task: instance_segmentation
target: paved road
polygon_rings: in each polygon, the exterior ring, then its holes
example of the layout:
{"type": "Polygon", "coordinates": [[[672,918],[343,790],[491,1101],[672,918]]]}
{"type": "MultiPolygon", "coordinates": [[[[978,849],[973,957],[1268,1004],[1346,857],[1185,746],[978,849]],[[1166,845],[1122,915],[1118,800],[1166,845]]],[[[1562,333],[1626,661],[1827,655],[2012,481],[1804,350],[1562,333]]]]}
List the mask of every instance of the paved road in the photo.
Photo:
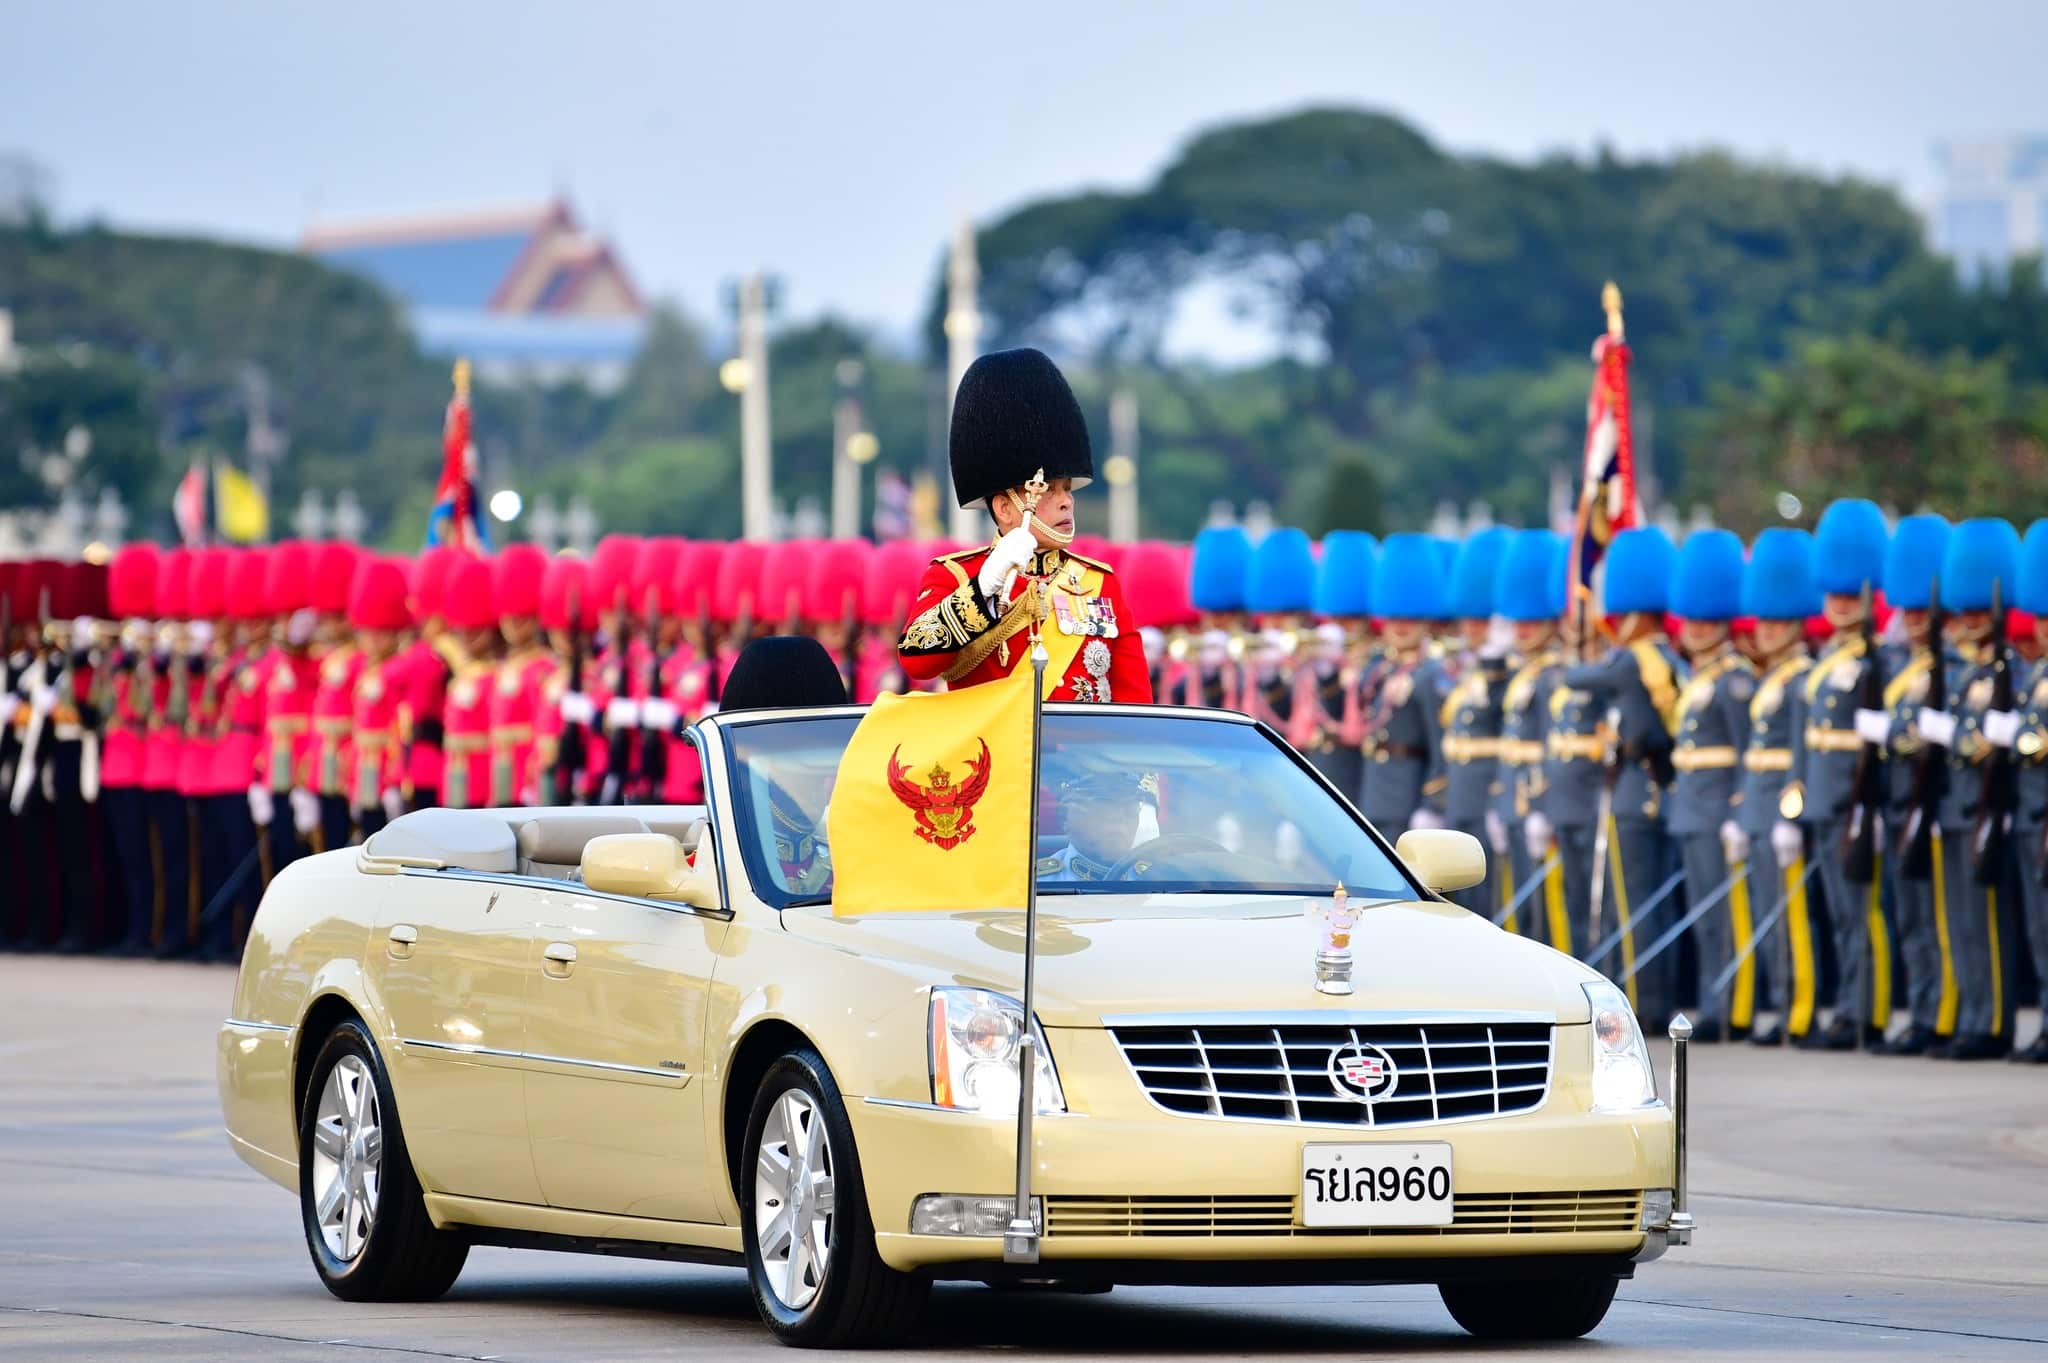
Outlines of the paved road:
{"type": "MultiPolygon", "coordinates": [[[[232,983],[223,968],[0,956],[0,1359],[300,1360],[401,1359],[624,1360],[780,1352],[755,1321],[738,1272],[479,1249],[448,1299],[429,1305],[358,1307],[329,1298],[310,1271],[291,1198],[235,1160],[218,1131],[211,1044],[232,983]]],[[[2048,1358],[2048,1071],[1703,1047],[1696,1051],[1698,1239],[1629,1282],[1593,1343],[1608,1358],[2048,1358]]],[[[1119,1290],[1106,1298],[1021,1297],[962,1286],[938,1292],[924,1350],[971,1348],[1061,1356],[1419,1357],[1485,1350],[1456,1329],[1430,1289],[1119,1290]]]]}

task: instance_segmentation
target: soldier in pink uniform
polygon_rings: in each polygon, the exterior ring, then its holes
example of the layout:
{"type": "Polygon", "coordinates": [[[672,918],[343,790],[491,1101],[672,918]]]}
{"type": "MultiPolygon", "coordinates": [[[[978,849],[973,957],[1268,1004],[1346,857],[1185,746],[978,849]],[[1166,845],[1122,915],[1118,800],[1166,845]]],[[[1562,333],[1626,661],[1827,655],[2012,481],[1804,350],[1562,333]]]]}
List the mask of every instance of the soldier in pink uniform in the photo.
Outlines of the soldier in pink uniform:
{"type": "Polygon", "coordinates": [[[192,555],[185,549],[166,550],[159,562],[155,600],[158,624],[150,668],[152,673],[142,772],[150,835],[158,866],[158,891],[152,906],[152,938],[158,956],[180,956],[190,947],[189,916],[194,910],[191,815],[187,801],[177,787],[192,678],[185,653],[192,555]]]}
{"type": "Polygon", "coordinates": [[[347,784],[354,689],[364,657],[348,631],[347,611],[359,554],[352,545],[330,542],[316,547],[310,584],[311,609],[316,613],[315,652],[319,674],[309,710],[310,733],[293,793],[294,823],[311,841],[316,852],[348,845],[352,833],[347,784]]]}
{"type": "Polygon", "coordinates": [[[596,611],[589,582],[589,565],[578,558],[560,556],[550,559],[543,576],[540,605],[541,621],[554,655],[565,660],[563,670],[536,719],[537,733],[535,764],[539,776],[541,804],[558,805],[581,803],[583,780],[596,739],[593,732],[595,709],[585,688],[592,665],[589,655],[596,611]]]}
{"type": "Polygon", "coordinates": [[[584,687],[595,711],[595,730],[582,795],[590,804],[623,803],[639,771],[639,700],[644,697],[646,646],[640,630],[642,602],[636,600],[633,588],[641,541],[618,534],[599,541],[592,559],[588,579],[603,639],[584,687]]]}
{"type": "Polygon", "coordinates": [[[448,577],[465,552],[448,544],[426,548],[413,566],[411,577],[411,612],[418,626],[418,637],[404,650],[401,667],[404,695],[401,707],[401,738],[406,754],[405,793],[409,809],[441,804],[445,692],[450,668],[438,649],[445,630],[444,596],[448,577]]]}
{"type": "Polygon", "coordinates": [[[493,593],[506,654],[497,667],[491,695],[491,804],[500,806],[536,804],[539,793],[536,724],[547,688],[560,666],[539,637],[539,595],[546,564],[545,552],[530,544],[509,545],[493,564],[493,593]]]}
{"type": "Polygon", "coordinates": [[[267,550],[245,548],[230,551],[227,575],[224,630],[231,634],[220,695],[217,735],[203,818],[229,869],[229,880],[206,935],[208,956],[236,961],[263,888],[261,845],[248,792],[254,787],[264,740],[268,674],[275,665],[267,592],[267,550]]]}
{"type": "Polygon", "coordinates": [[[404,811],[402,788],[406,775],[406,757],[400,741],[400,707],[405,697],[404,668],[400,660],[401,633],[410,627],[407,572],[401,559],[367,558],[358,569],[352,589],[348,616],[358,638],[362,659],[351,698],[351,750],[347,776],[348,802],[361,836],[367,838],[404,811]]]}
{"type": "Polygon", "coordinates": [[[139,955],[148,951],[157,893],[144,785],[145,751],[156,676],[152,655],[159,552],[153,544],[143,542],[126,545],[113,557],[109,574],[109,602],[113,617],[123,622],[121,641],[110,657],[100,775],[103,802],[122,883],[121,913],[107,928],[112,952],[119,955],[139,955]]]}
{"type": "Polygon", "coordinates": [[[443,764],[442,803],[451,808],[480,808],[491,804],[491,709],[499,644],[491,565],[467,556],[451,568],[443,593],[444,632],[436,652],[448,671],[443,706],[443,764]]]}
{"type": "Polygon", "coordinates": [[[867,561],[861,606],[862,633],[857,645],[856,683],[851,693],[856,702],[867,704],[883,693],[903,693],[913,686],[900,664],[896,647],[927,557],[920,546],[907,541],[893,541],[877,547],[867,561]]]}
{"type": "Polygon", "coordinates": [[[305,853],[306,844],[293,816],[293,787],[310,742],[310,710],[320,671],[309,650],[314,635],[316,618],[310,608],[309,583],[314,549],[303,542],[289,541],[275,546],[268,554],[264,586],[265,608],[272,621],[273,638],[263,679],[263,732],[249,789],[249,803],[253,819],[268,847],[269,873],[272,877],[305,853]]]}
{"type": "Polygon", "coordinates": [[[812,549],[806,577],[804,615],[810,633],[825,649],[840,672],[849,697],[858,693],[858,648],[861,608],[868,562],[872,551],[866,541],[826,541],[812,549]]]}

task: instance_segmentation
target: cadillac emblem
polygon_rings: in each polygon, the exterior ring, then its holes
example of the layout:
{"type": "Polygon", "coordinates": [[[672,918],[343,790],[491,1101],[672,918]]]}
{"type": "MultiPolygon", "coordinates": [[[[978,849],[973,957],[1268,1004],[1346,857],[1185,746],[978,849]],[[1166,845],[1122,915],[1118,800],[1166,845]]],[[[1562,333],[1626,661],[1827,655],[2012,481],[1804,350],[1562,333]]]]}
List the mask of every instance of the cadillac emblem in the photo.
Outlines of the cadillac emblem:
{"type": "Polygon", "coordinates": [[[1379,1047],[1364,1043],[1352,1042],[1337,1047],[1331,1052],[1327,1066],[1328,1077],[1337,1096],[1368,1105],[1391,1097],[1398,1087],[1398,1072],[1390,1056],[1379,1047]]]}

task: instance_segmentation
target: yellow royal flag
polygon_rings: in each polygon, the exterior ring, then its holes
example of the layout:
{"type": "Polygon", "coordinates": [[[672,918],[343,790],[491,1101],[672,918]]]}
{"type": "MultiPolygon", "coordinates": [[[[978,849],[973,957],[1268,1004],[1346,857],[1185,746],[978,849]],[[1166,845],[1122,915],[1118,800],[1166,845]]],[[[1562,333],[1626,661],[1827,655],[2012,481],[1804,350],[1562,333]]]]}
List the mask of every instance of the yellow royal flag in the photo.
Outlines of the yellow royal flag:
{"type": "Polygon", "coordinates": [[[834,914],[1023,907],[1032,866],[1030,835],[1032,743],[1031,671],[1021,667],[1003,680],[949,692],[879,696],[856,729],[841,759],[826,819],[834,870],[834,914]]]}
{"type": "Polygon", "coordinates": [[[268,536],[268,507],[263,494],[249,477],[231,465],[223,463],[215,467],[216,518],[219,531],[225,539],[244,544],[260,542],[268,536]]]}

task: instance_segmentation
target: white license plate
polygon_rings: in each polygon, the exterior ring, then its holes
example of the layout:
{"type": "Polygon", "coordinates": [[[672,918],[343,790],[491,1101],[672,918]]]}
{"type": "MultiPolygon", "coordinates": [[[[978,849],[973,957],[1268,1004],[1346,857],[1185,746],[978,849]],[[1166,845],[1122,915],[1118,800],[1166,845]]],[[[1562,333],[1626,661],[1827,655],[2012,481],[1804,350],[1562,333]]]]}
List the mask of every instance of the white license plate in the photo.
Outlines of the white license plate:
{"type": "Polygon", "coordinates": [[[1374,1143],[1313,1143],[1302,1146],[1301,1222],[1308,1227],[1393,1227],[1450,1225],[1453,1219],[1452,1147],[1448,1142],[1374,1143]]]}

